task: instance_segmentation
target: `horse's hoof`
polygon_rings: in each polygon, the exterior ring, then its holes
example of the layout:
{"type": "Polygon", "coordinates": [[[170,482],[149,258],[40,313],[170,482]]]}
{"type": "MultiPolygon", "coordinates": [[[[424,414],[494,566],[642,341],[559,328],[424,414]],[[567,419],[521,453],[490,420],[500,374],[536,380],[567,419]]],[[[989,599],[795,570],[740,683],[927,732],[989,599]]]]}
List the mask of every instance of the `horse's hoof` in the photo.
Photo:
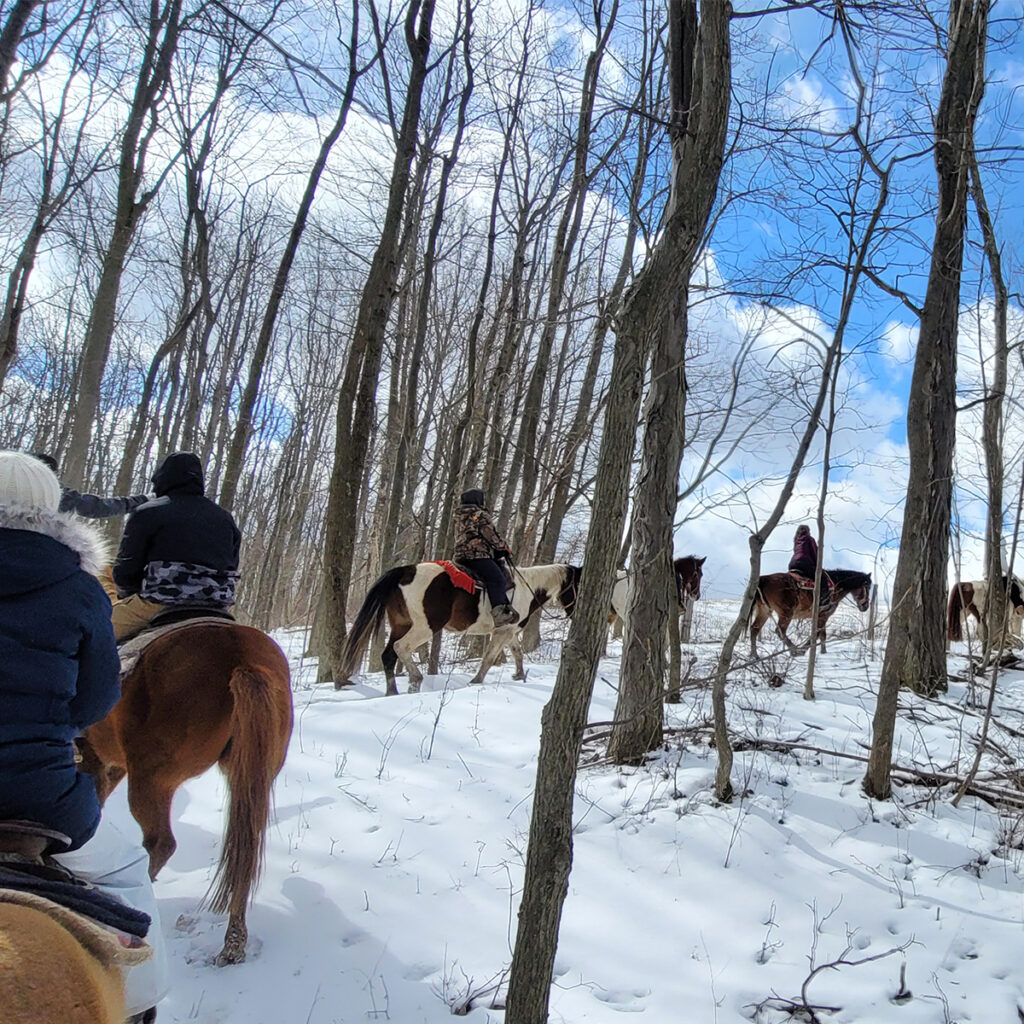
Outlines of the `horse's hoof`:
{"type": "Polygon", "coordinates": [[[230,949],[226,946],[217,956],[215,962],[216,966],[221,967],[245,962],[246,958],[245,949],[230,949]]]}
{"type": "Polygon", "coordinates": [[[511,676],[512,681],[525,681],[527,677],[527,673],[523,672],[522,674],[516,673],[511,676]]]}

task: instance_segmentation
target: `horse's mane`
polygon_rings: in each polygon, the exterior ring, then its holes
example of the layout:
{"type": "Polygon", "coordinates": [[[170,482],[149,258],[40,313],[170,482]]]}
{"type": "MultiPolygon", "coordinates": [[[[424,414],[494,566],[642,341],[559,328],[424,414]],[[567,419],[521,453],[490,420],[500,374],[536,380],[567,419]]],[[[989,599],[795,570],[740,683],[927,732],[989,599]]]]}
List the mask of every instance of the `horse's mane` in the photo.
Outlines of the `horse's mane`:
{"type": "Polygon", "coordinates": [[[852,589],[871,583],[871,574],[856,570],[844,569],[829,569],[824,571],[837,587],[852,589]]]}

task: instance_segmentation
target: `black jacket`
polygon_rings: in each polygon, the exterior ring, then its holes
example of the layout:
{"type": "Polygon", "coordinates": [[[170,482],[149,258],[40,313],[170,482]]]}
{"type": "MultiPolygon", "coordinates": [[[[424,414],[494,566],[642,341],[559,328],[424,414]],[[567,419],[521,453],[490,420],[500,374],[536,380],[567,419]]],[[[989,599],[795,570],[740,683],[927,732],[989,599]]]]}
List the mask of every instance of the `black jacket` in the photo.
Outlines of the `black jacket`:
{"type": "Polygon", "coordinates": [[[105,498],[64,487],[59,506],[59,512],[71,512],[84,518],[104,518],[126,515],[149,500],[145,494],[126,497],[115,497],[105,498]]]}
{"type": "Polygon", "coordinates": [[[113,570],[113,577],[120,595],[138,594],[149,562],[190,563],[219,571],[237,571],[239,559],[240,533],[230,513],[205,497],[202,470],[198,457],[190,453],[177,453],[168,457],[154,474],[153,483],[157,498],[139,507],[128,519],[113,570]]]}

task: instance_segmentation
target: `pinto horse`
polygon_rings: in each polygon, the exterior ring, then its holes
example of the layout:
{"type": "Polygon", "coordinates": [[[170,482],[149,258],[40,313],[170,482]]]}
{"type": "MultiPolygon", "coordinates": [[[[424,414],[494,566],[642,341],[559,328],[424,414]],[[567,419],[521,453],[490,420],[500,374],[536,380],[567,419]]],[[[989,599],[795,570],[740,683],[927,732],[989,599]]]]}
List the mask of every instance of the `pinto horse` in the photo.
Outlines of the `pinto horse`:
{"type": "Polygon", "coordinates": [[[486,592],[478,588],[473,594],[455,585],[445,568],[435,561],[392,568],[377,580],[367,594],[343,646],[340,679],[335,682],[336,689],[344,685],[358,669],[371,638],[378,632],[386,615],[390,626],[390,637],[382,655],[389,696],[398,693],[394,669],[399,658],[409,673],[409,692],[419,692],[423,676],[412,655],[439,630],[492,637],[471,683],[480,684],[505,645],[511,649],[517,666],[513,679],[525,679],[519,634],[529,619],[550,602],[557,601],[569,616],[575,605],[580,572],[577,566],[558,564],[514,568],[514,589],[508,601],[519,616],[519,622],[495,629],[486,592]]]}
{"type": "MultiPolygon", "coordinates": [[[[674,560],[675,579],[679,598],[679,612],[684,611],[687,598],[695,601],[700,599],[700,589],[702,578],[702,567],[707,558],[688,555],[674,560]]],[[[614,623],[614,632],[616,636],[620,635],[627,610],[629,577],[627,573],[622,572],[617,575],[612,594],[612,610],[609,616],[609,623],[614,623]]]]}
{"type": "MultiPolygon", "coordinates": [[[[756,640],[763,626],[773,611],[777,619],[776,631],[792,654],[804,653],[788,637],[786,631],[792,619],[807,619],[811,617],[814,598],[814,589],[803,586],[790,572],[762,575],[759,579],[750,631],[752,657],[756,657],[756,640]]],[[[845,596],[851,596],[861,612],[869,610],[871,594],[871,574],[853,570],[835,569],[822,572],[832,585],[832,600],[828,606],[819,610],[816,633],[821,645],[821,652],[826,654],[825,625],[845,596]]]]}
{"type": "MultiPolygon", "coordinates": [[[[983,611],[987,601],[988,583],[984,580],[978,581],[963,581],[953,586],[950,592],[947,613],[947,641],[960,641],[964,639],[964,626],[968,618],[973,616],[980,627],[983,622],[983,611]]],[[[1009,605],[1007,609],[1007,632],[1012,636],[1020,637],[1022,624],[1024,620],[1024,586],[1014,577],[1010,582],[1008,592],[1009,605]]],[[[1007,577],[1002,578],[1003,587],[1007,585],[1007,577]]]]}
{"type": "Polygon", "coordinates": [[[150,856],[150,877],[155,878],[176,848],[170,821],[171,801],[180,784],[219,763],[229,786],[228,817],[219,865],[208,896],[213,912],[230,914],[223,948],[216,958],[218,966],[245,961],[246,907],[262,866],[273,782],[283,764],[292,726],[292,702],[288,664],[278,645],[259,630],[226,620],[222,623],[186,624],[151,641],[122,681],[122,698],[104,720],[90,727],[79,741],[83,769],[93,775],[101,803],[127,773],[129,806],[143,833],[143,843],[150,856]]]}

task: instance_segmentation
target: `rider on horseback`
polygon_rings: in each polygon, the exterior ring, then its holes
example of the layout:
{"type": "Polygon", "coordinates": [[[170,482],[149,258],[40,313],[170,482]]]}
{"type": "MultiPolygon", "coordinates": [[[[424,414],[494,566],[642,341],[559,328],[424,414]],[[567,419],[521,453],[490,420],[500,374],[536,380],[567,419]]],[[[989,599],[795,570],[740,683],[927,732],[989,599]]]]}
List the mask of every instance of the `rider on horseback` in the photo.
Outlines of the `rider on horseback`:
{"type": "Polygon", "coordinates": [[[120,697],[118,658],[110,623],[110,602],[95,575],[105,562],[103,544],[86,525],[59,511],[61,487],[56,475],[33,455],[0,451],[0,687],[0,821],[13,822],[21,833],[37,825],[70,839],[69,851],[53,858],[80,879],[148,914],[155,921],[149,932],[155,958],[128,971],[126,1001],[129,1013],[148,1013],[166,990],[166,972],[146,853],[101,812],[92,778],[77,771],[73,741],[85,728],[103,719],[120,697]]]}
{"type": "MultiPolygon", "coordinates": [[[[818,554],[818,545],[810,533],[810,528],[805,524],[800,524],[797,528],[794,538],[794,552],[788,567],[790,571],[803,577],[813,583],[817,566],[818,554]]],[[[830,591],[827,578],[823,572],[819,602],[820,609],[828,606],[830,602],[830,591]]]]}
{"type": "Polygon", "coordinates": [[[169,455],[155,472],[152,481],[157,497],[134,512],[127,522],[113,570],[114,581],[122,598],[114,605],[112,618],[116,640],[123,641],[142,631],[159,613],[177,605],[222,610],[234,605],[239,559],[240,533],[230,513],[204,496],[203,467],[195,453],[182,452],[169,455]]]}
{"type": "Polygon", "coordinates": [[[490,512],[486,509],[484,491],[470,488],[461,495],[460,504],[455,513],[455,560],[465,566],[484,582],[492,608],[492,617],[496,628],[518,622],[520,616],[507,601],[508,579],[497,559],[507,560],[511,565],[511,552],[494,525],[490,512]]]}

